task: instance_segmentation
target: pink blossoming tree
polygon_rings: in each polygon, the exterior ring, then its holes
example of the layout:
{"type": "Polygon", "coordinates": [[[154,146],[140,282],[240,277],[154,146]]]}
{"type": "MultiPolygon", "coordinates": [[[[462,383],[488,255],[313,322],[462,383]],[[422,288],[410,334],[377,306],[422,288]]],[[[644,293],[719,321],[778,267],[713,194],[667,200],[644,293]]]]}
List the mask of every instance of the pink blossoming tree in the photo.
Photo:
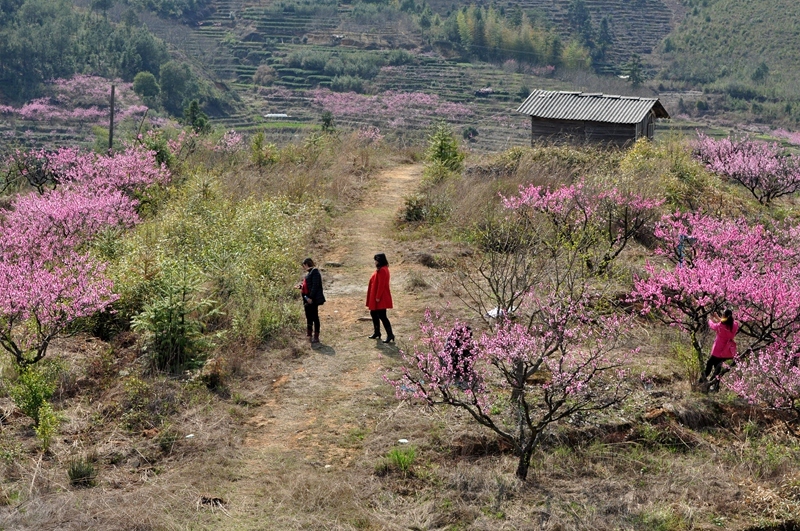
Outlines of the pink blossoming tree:
{"type": "MultiPolygon", "coordinates": [[[[525,480],[533,453],[552,424],[580,413],[603,409],[614,405],[625,396],[623,375],[627,356],[620,347],[630,322],[613,311],[614,305],[608,296],[608,282],[587,264],[586,256],[608,253],[607,240],[595,236],[608,212],[602,206],[603,201],[630,205],[631,199],[615,193],[592,197],[577,187],[564,187],[553,192],[525,186],[517,197],[503,198],[504,210],[494,219],[487,220],[478,236],[480,251],[460,267],[461,274],[455,278],[465,304],[483,318],[487,328],[474,340],[465,333],[465,323],[452,323],[429,312],[421,326],[422,337],[412,351],[404,352],[400,378],[392,380],[399,398],[420,399],[431,405],[446,405],[466,410],[475,421],[491,430],[510,444],[519,458],[516,475],[525,480]]],[[[626,220],[613,218],[612,238],[624,238],[626,220]]],[[[619,253],[608,254],[607,269],[619,253]]],[[[646,209],[655,208],[657,203],[646,202],[646,209]]]]}
{"type": "Polygon", "coordinates": [[[104,276],[105,266],[94,258],[86,245],[99,234],[110,229],[130,227],[138,221],[136,194],[146,187],[169,180],[169,172],[155,164],[154,153],[134,148],[114,156],[103,156],[65,149],[53,153],[39,152],[31,156],[58,175],[49,185],[58,185],[54,189],[39,187],[39,193],[17,195],[7,210],[0,212],[0,346],[12,355],[20,367],[36,363],[44,357],[50,343],[77,319],[89,316],[108,307],[116,299],[110,281],[104,276]]]}
{"type": "Polygon", "coordinates": [[[735,392],[752,404],[789,412],[790,416],[785,423],[790,432],[796,437],[800,437],[798,426],[800,419],[800,353],[794,345],[785,341],[777,341],[761,351],[745,357],[740,356],[726,381],[727,385],[735,392]]]}
{"type": "Polygon", "coordinates": [[[47,261],[44,257],[34,254],[24,259],[11,260],[4,256],[0,262],[0,346],[13,356],[18,365],[24,366],[36,363],[44,357],[51,341],[66,330],[69,325],[77,319],[91,315],[106,308],[115,299],[110,281],[103,276],[104,267],[86,255],[71,253],[60,257],[58,261],[47,261]]]}
{"type": "Polygon", "coordinates": [[[526,324],[503,318],[494,329],[473,340],[466,326],[459,322],[449,324],[428,311],[421,326],[422,336],[412,352],[403,352],[402,376],[392,382],[399,398],[419,399],[432,406],[447,405],[467,411],[476,422],[494,432],[511,446],[518,457],[516,476],[526,480],[532,456],[550,425],[579,413],[600,410],[618,403],[625,395],[623,384],[625,357],[618,354],[619,339],[629,324],[615,315],[600,315],[589,307],[586,300],[564,302],[560,297],[539,298],[532,293],[525,303],[535,306],[536,319],[526,324]]]}
{"type": "Polygon", "coordinates": [[[658,215],[658,210],[664,200],[651,199],[632,192],[623,192],[616,187],[608,189],[594,189],[582,182],[552,190],[539,186],[520,186],[519,195],[503,199],[504,207],[521,215],[544,215],[545,221],[562,243],[579,248],[585,253],[591,269],[603,274],[612,261],[617,258],[631,240],[649,234],[658,215]]]}
{"type": "Polygon", "coordinates": [[[800,327],[800,255],[794,243],[793,232],[779,226],[769,229],[762,225],[750,225],[744,219],[721,220],[699,213],[677,213],[663,218],[654,232],[660,243],[656,251],[660,259],[646,264],[645,275],[635,281],[632,300],[641,303],[643,312],[654,316],[666,324],[688,331],[699,365],[704,358],[697,334],[707,329],[708,317],[730,306],[736,308],[741,334],[749,337],[749,351],[759,351],[775,342],[793,338],[800,327]]]}
{"type": "Polygon", "coordinates": [[[725,139],[715,140],[701,133],[695,147],[695,153],[698,159],[705,163],[709,170],[740,183],[762,204],[768,205],[775,199],[800,191],[800,169],[794,156],[786,154],[778,145],[754,141],[749,139],[737,140],[725,139]]]}

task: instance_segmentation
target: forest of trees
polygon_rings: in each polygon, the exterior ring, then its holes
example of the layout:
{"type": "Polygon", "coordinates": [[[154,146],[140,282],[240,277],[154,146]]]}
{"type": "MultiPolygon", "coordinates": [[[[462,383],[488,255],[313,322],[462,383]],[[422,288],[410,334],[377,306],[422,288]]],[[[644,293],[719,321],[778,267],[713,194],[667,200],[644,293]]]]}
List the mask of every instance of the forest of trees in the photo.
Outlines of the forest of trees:
{"type": "Polygon", "coordinates": [[[3,0],[0,4],[0,76],[0,92],[15,101],[37,96],[45,80],[69,77],[76,73],[82,73],[121,78],[130,82],[138,72],[146,71],[157,75],[161,65],[169,60],[165,45],[144,28],[138,26],[135,16],[120,24],[114,24],[101,14],[91,12],[79,13],[66,0],[3,0]]]}

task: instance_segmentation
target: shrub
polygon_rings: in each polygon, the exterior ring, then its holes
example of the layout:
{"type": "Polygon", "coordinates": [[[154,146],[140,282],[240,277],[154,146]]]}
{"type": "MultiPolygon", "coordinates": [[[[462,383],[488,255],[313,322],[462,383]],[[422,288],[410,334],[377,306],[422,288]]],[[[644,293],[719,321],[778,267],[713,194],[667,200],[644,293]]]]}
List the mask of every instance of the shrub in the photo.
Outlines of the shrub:
{"type": "Polygon", "coordinates": [[[144,332],[149,352],[182,352],[179,363],[201,361],[203,350],[219,339],[216,331],[231,328],[237,338],[261,341],[296,319],[298,310],[291,287],[297,273],[297,250],[305,239],[319,210],[311,204],[296,204],[280,198],[261,200],[251,197],[236,203],[227,196],[222,182],[216,177],[201,174],[190,177],[183,190],[176,192],[175,200],[155,218],[144,224],[125,240],[114,270],[115,287],[121,298],[116,308],[127,308],[134,315],[139,314],[137,327],[144,332]],[[223,315],[217,308],[226,308],[223,315]]]}
{"type": "Polygon", "coordinates": [[[440,122],[435,126],[434,130],[428,138],[427,160],[431,163],[440,163],[452,171],[459,171],[463,168],[464,153],[459,150],[458,142],[448,125],[444,122],[440,122]]]}
{"type": "Polygon", "coordinates": [[[175,157],[170,148],[169,143],[169,139],[163,130],[152,130],[139,137],[140,143],[147,149],[155,153],[155,159],[158,164],[164,164],[169,168],[173,168],[175,164],[175,157]]]}
{"type": "Polygon", "coordinates": [[[414,62],[415,56],[406,50],[400,49],[396,49],[389,52],[386,59],[387,64],[394,66],[409,64],[414,62]]]}
{"type": "Polygon", "coordinates": [[[57,375],[60,367],[53,363],[47,363],[40,366],[30,366],[19,369],[19,377],[16,383],[9,388],[9,393],[16,406],[27,416],[34,420],[35,427],[39,425],[42,409],[52,397],[56,389],[57,375]]]}
{"type": "MultiPolygon", "coordinates": [[[[399,471],[403,476],[407,476],[416,458],[416,449],[412,446],[407,447],[397,447],[392,449],[388,452],[383,465],[384,468],[393,468],[399,471]]],[[[379,470],[381,469],[381,465],[379,465],[379,470]]]]}
{"type": "Polygon", "coordinates": [[[275,144],[266,142],[266,138],[264,133],[260,131],[254,135],[250,145],[251,158],[251,162],[257,166],[262,167],[274,163],[278,160],[278,150],[275,144]]]}
{"type": "Polygon", "coordinates": [[[97,471],[91,459],[83,457],[80,457],[71,459],[67,472],[71,485],[80,488],[88,488],[96,486],[97,471]]]}
{"type": "Polygon", "coordinates": [[[202,280],[199,275],[191,271],[185,266],[177,266],[178,271],[170,270],[166,272],[163,284],[159,286],[156,298],[145,306],[142,312],[134,317],[131,323],[133,330],[144,333],[144,350],[148,356],[151,368],[161,371],[177,372],[189,366],[200,364],[204,351],[214,344],[204,334],[204,322],[219,313],[214,300],[197,297],[202,280]]]}
{"type": "Polygon", "coordinates": [[[196,99],[190,101],[183,111],[184,122],[191,127],[194,132],[200,134],[206,134],[210,132],[211,128],[207,115],[201,109],[198,101],[196,99]]]}
{"type": "Polygon", "coordinates": [[[405,199],[404,220],[410,222],[422,222],[422,221],[434,223],[444,221],[450,215],[450,207],[447,202],[447,198],[442,198],[434,196],[434,194],[429,193],[427,194],[415,194],[405,199]]]}
{"type": "Polygon", "coordinates": [[[359,77],[348,75],[340,75],[334,77],[331,82],[330,89],[336,92],[347,92],[364,93],[364,81],[359,77]]]}
{"type": "Polygon", "coordinates": [[[466,140],[470,142],[475,142],[477,137],[479,133],[477,129],[473,126],[468,126],[463,129],[462,133],[462,137],[466,140]]]}
{"type": "Polygon", "coordinates": [[[425,181],[427,185],[434,185],[443,182],[453,175],[453,172],[448,165],[446,161],[438,160],[434,160],[425,166],[424,173],[425,181]]]}
{"type": "Polygon", "coordinates": [[[331,111],[326,110],[321,114],[322,128],[322,132],[333,132],[335,129],[334,117],[331,111]]]}
{"type": "Polygon", "coordinates": [[[253,76],[253,84],[260,86],[267,86],[272,85],[276,78],[276,73],[274,69],[268,65],[262,63],[256,70],[253,76]]]}
{"type": "Polygon", "coordinates": [[[40,442],[44,452],[48,451],[53,438],[56,435],[61,419],[53,410],[50,402],[44,402],[40,407],[37,413],[38,422],[35,428],[36,435],[40,442]]]}

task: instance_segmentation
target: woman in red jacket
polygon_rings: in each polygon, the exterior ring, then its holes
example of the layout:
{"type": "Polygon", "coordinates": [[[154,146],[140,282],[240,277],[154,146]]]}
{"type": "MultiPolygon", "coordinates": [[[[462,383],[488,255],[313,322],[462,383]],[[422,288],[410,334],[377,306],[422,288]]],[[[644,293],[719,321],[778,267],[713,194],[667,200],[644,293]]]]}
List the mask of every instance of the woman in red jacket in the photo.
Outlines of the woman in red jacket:
{"type": "Polygon", "coordinates": [[[379,253],[374,256],[376,269],[369,281],[366,304],[369,309],[374,328],[374,332],[370,339],[381,339],[380,324],[382,322],[386,331],[387,336],[383,343],[389,343],[395,340],[392,330],[391,324],[388,319],[386,309],[393,309],[392,298],[389,286],[390,280],[390,273],[388,267],[388,262],[384,253],[379,253]]]}

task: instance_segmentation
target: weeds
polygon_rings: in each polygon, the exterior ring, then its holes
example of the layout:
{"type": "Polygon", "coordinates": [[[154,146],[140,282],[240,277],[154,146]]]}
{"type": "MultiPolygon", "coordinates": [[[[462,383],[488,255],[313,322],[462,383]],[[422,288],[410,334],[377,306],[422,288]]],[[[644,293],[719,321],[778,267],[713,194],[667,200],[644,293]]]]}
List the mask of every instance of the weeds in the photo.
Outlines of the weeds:
{"type": "Polygon", "coordinates": [[[41,444],[42,451],[46,453],[49,449],[53,438],[56,436],[58,428],[61,422],[61,418],[57,413],[53,411],[52,407],[48,402],[44,402],[39,409],[37,414],[38,422],[35,428],[35,433],[41,444]]]}
{"type": "Polygon", "coordinates": [[[393,470],[398,471],[405,477],[409,475],[412,466],[416,458],[416,449],[412,446],[407,447],[400,447],[392,448],[387,454],[385,458],[380,461],[376,467],[376,474],[383,475],[393,470]]]}
{"type": "Polygon", "coordinates": [[[44,407],[52,397],[56,389],[58,374],[61,369],[60,365],[52,362],[48,363],[44,362],[38,366],[18,367],[18,381],[10,387],[9,393],[16,406],[27,416],[34,420],[34,425],[38,426],[41,421],[41,413],[44,407]]]}
{"type": "Polygon", "coordinates": [[[68,467],[67,473],[72,486],[80,488],[88,488],[96,486],[97,471],[92,459],[85,457],[78,457],[72,459],[68,467]]]}
{"type": "Polygon", "coordinates": [[[163,453],[168,454],[172,452],[180,436],[179,432],[171,426],[167,425],[160,431],[156,439],[156,441],[163,453]]]}
{"type": "Polygon", "coordinates": [[[406,289],[409,291],[423,290],[429,288],[430,286],[423,276],[416,272],[411,272],[406,283],[406,289]]]}
{"type": "Polygon", "coordinates": [[[643,526],[640,528],[652,531],[681,531],[691,528],[690,522],[683,516],[679,514],[669,507],[651,507],[630,518],[635,525],[643,526]]]}
{"type": "Polygon", "coordinates": [[[698,381],[701,373],[701,368],[693,349],[683,343],[676,342],[671,345],[671,350],[683,371],[685,376],[690,383],[694,387],[698,381]]]}
{"type": "Polygon", "coordinates": [[[725,453],[725,460],[745,470],[747,474],[757,480],[775,478],[786,472],[794,469],[800,454],[800,449],[795,446],[789,446],[776,440],[772,436],[766,435],[760,437],[756,435],[749,438],[746,444],[742,445],[739,453],[725,453]]]}
{"type": "Polygon", "coordinates": [[[177,410],[178,402],[177,393],[168,382],[161,382],[157,381],[152,384],[138,378],[134,377],[127,380],[124,385],[125,389],[125,397],[119,407],[124,412],[121,417],[122,424],[127,430],[134,432],[159,427],[163,424],[166,418],[177,410]]]}

